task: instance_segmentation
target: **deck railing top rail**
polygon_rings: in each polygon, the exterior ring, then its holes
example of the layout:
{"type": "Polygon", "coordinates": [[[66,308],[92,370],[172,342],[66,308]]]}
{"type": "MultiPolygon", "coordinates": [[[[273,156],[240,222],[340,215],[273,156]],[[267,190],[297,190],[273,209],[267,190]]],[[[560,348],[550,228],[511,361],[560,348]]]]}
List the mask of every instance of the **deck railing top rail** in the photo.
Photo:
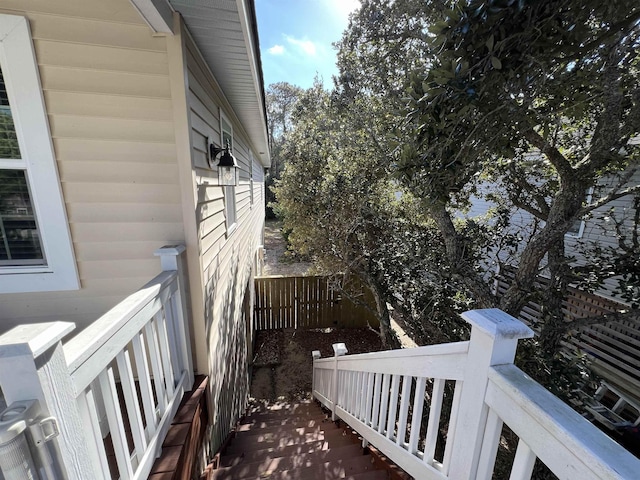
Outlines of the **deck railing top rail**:
{"type": "Polygon", "coordinates": [[[74,324],[66,322],[20,326],[0,337],[0,385],[8,405],[20,401],[37,400],[41,411],[32,421],[36,422],[41,417],[53,418],[61,434],[50,442],[31,447],[36,457],[32,463],[40,479],[143,479],[148,477],[184,391],[191,388],[193,377],[189,330],[181,271],[181,255],[185,250],[183,246],[169,246],[155,252],[161,259],[163,271],[146,285],[125,299],[65,344],[63,338],[75,328],[74,324]],[[104,439],[109,435],[113,447],[114,463],[108,459],[104,439]]]}
{"type": "Polygon", "coordinates": [[[640,461],[513,365],[518,339],[532,336],[531,330],[519,321],[496,309],[466,312],[463,316],[472,326],[471,341],[411,349],[343,356],[344,349],[333,358],[321,359],[314,355],[313,395],[339,418],[356,430],[361,436],[415,478],[428,479],[482,480],[492,478],[503,425],[507,425],[519,438],[509,479],[531,479],[537,458],[561,479],[635,479],[640,471],[640,461]]]}

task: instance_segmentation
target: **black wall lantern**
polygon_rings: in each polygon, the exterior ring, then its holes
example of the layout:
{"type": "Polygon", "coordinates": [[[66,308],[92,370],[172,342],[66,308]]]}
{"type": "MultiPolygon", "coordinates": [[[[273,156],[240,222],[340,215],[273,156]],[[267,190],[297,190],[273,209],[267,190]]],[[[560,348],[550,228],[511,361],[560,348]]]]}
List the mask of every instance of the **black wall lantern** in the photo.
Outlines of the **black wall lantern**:
{"type": "Polygon", "coordinates": [[[235,157],[230,152],[230,148],[228,142],[225,148],[216,147],[211,138],[209,138],[208,141],[208,161],[210,168],[213,168],[215,159],[218,155],[222,153],[217,166],[218,168],[218,183],[222,186],[236,186],[238,183],[238,177],[239,169],[235,157]]]}

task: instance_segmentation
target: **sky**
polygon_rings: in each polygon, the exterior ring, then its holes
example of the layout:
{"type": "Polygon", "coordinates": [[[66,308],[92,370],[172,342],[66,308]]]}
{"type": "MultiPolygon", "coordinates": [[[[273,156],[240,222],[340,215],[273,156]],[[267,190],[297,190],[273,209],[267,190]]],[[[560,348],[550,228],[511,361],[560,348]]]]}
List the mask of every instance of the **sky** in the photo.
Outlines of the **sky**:
{"type": "Polygon", "coordinates": [[[265,87],[276,82],[287,82],[305,88],[311,87],[316,74],[320,76],[325,86],[330,87],[332,80],[332,75],[337,75],[336,60],[336,52],[331,43],[340,40],[342,32],[347,26],[349,13],[361,5],[358,0],[255,0],[265,87]]]}

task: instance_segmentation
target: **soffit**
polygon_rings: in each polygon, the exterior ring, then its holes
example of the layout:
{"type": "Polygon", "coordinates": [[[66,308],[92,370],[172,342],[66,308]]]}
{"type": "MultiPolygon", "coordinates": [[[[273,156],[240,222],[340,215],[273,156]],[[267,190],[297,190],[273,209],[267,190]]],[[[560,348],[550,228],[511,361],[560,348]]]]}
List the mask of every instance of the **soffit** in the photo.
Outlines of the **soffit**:
{"type": "Polygon", "coordinates": [[[264,91],[257,34],[254,29],[255,15],[252,0],[170,0],[172,7],[181,14],[187,27],[210,69],[249,136],[263,166],[270,166],[270,160],[264,103],[264,91]]]}

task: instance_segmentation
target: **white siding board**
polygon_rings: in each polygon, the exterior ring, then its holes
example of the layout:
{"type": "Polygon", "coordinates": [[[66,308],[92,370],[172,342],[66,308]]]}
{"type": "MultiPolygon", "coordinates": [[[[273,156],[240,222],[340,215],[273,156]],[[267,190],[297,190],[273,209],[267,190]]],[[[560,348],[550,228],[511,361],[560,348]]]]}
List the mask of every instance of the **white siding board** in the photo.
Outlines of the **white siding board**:
{"type": "MultiPolygon", "coordinates": [[[[86,223],[131,222],[138,223],[149,222],[172,223],[180,223],[182,219],[181,209],[179,205],[173,204],[150,204],[140,203],[132,204],[122,203],[118,204],[108,203],[73,203],[68,205],[67,210],[69,221],[73,223],[86,223]]],[[[76,248],[76,257],[81,257],[76,248]]],[[[147,250],[146,255],[148,255],[152,250],[147,250]]]]}
{"type": "Polygon", "coordinates": [[[179,188],[175,185],[155,185],[133,184],[119,184],[117,188],[117,195],[114,194],[114,185],[106,183],[75,183],[65,182],[63,184],[64,196],[67,203],[73,202],[88,203],[94,202],[101,203],[138,203],[136,202],[161,204],[168,203],[179,203],[180,198],[180,193],[179,188]]]}
{"type": "Polygon", "coordinates": [[[139,15],[134,9],[128,8],[123,8],[122,2],[116,2],[100,0],[64,0],[64,2],[53,2],[50,0],[3,0],[3,8],[19,11],[29,11],[43,13],[53,14],[57,16],[66,16],[84,19],[88,18],[113,22],[129,23],[138,25],[142,22],[139,15]]]}
{"type": "MultiPolygon", "coordinates": [[[[167,243],[176,243],[183,237],[182,223],[172,223],[148,222],[140,223],[132,222],[128,223],[118,222],[105,223],[71,223],[71,229],[75,239],[79,242],[99,242],[110,241],[117,242],[124,239],[127,241],[138,241],[163,240],[167,243]]],[[[156,262],[156,268],[158,261],[151,254],[149,259],[156,262]]]]}
{"type": "Polygon", "coordinates": [[[166,52],[153,52],[141,50],[135,50],[110,46],[81,44],[47,40],[35,40],[36,57],[43,58],[42,65],[71,67],[96,70],[115,71],[156,75],[165,75],[168,67],[166,52]]]}
{"type": "MultiPolygon", "coordinates": [[[[123,260],[128,260],[143,259],[148,257],[148,252],[153,251],[162,246],[158,240],[147,240],[145,241],[122,241],[117,243],[105,241],[103,242],[86,242],[78,244],[75,251],[78,261],[112,261],[114,257],[123,260]]],[[[134,282],[137,286],[149,282],[142,277],[134,282]]],[[[99,287],[103,288],[106,286],[102,285],[99,287]]],[[[118,291],[122,290],[119,287],[118,291]]]]}
{"type": "MultiPolygon", "coordinates": [[[[213,136],[214,131],[212,127],[211,123],[209,123],[203,118],[194,111],[192,109],[191,114],[191,121],[192,129],[206,139],[209,136],[213,136]]],[[[220,143],[218,141],[216,144],[220,143]]]]}
{"type": "Polygon", "coordinates": [[[76,291],[0,295],[0,331],[20,323],[56,320],[76,321],[80,330],[149,280],[161,270],[153,251],[163,245],[184,241],[173,119],[165,38],[155,36],[128,0],[68,0],[57,2],[46,0],[3,0],[3,7],[27,16],[32,30],[47,111],[80,275],[81,289],[76,291]]]}
{"type": "Polygon", "coordinates": [[[101,279],[117,279],[140,275],[149,278],[153,278],[157,273],[157,260],[155,257],[150,259],[131,259],[124,262],[100,261],[93,261],[79,262],[78,267],[81,274],[82,278],[101,279]]]}
{"type": "Polygon", "coordinates": [[[33,13],[29,15],[31,27],[32,37],[37,40],[52,40],[82,44],[97,45],[161,52],[166,52],[166,44],[164,38],[159,36],[155,37],[151,35],[149,27],[145,24],[127,24],[102,21],[84,18],[77,18],[45,14],[33,13]]]}
{"type": "Polygon", "coordinates": [[[70,162],[64,162],[59,169],[61,178],[63,182],[83,182],[120,183],[129,184],[134,183],[138,185],[173,185],[177,171],[177,165],[166,165],[162,168],[150,171],[149,166],[143,163],[114,162],[110,164],[103,162],[94,162],[87,160],[88,161],[70,162]]]}
{"type": "Polygon", "coordinates": [[[163,168],[167,164],[176,163],[176,154],[175,145],[170,143],[152,143],[136,141],[119,141],[95,139],[65,138],[58,138],[53,141],[59,164],[65,161],[81,161],[88,160],[92,161],[111,162],[115,160],[121,162],[133,162],[153,164],[149,168],[163,168]]]}
{"type": "Polygon", "coordinates": [[[173,114],[170,100],[158,98],[145,98],[103,94],[99,95],[88,93],[53,91],[49,91],[44,94],[48,112],[51,116],[56,114],[67,115],[79,115],[93,117],[103,117],[132,120],[151,120],[159,122],[173,122],[173,114]]]}
{"type": "Polygon", "coordinates": [[[141,97],[170,98],[170,89],[168,77],[164,76],[82,69],[66,67],[44,66],[39,67],[44,90],[52,90],[104,94],[125,95],[141,97]]]}
{"type": "Polygon", "coordinates": [[[55,138],[65,137],[74,138],[131,141],[139,140],[143,142],[154,143],[173,143],[174,137],[173,122],[161,122],[145,120],[136,120],[70,115],[56,115],[50,117],[51,134],[55,138]]]}

